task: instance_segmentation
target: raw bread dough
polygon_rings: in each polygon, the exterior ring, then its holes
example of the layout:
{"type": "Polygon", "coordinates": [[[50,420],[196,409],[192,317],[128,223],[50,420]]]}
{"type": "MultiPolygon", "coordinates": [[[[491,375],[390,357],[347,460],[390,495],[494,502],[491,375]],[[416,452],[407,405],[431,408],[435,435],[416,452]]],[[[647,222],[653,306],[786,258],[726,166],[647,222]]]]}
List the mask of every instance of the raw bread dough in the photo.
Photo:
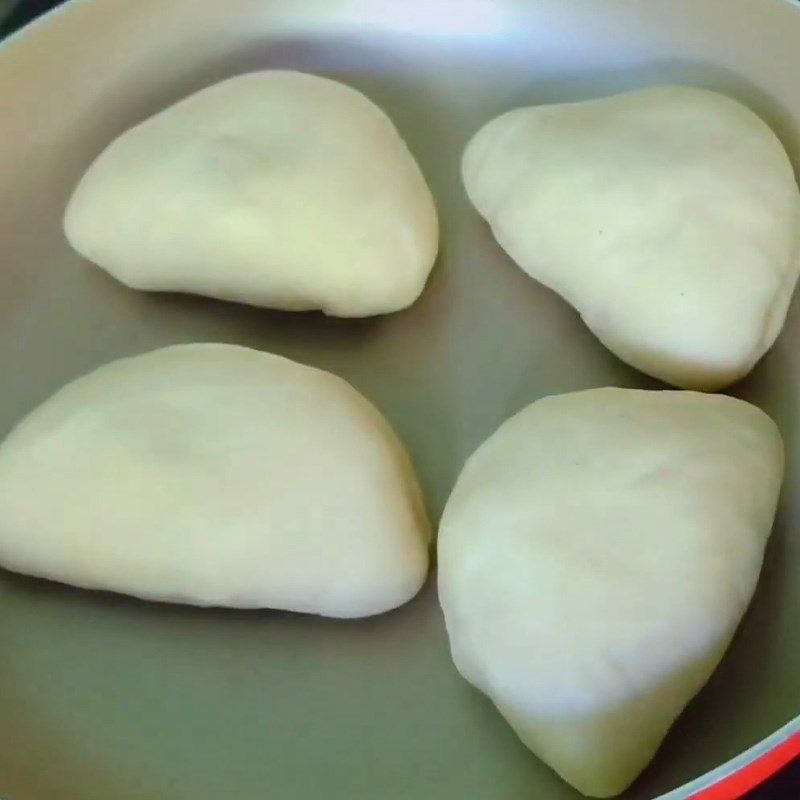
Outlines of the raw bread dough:
{"type": "Polygon", "coordinates": [[[418,166],[389,118],[362,93],[332,80],[297,72],[267,71],[239,76],[199,91],[123,134],[90,166],[69,202],[64,225],[71,246],[127,285],[137,289],[187,292],[286,310],[320,309],[334,316],[359,317],[395,311],[411,304],[421,293],[439,248],[435,204],[418,166]]]}
{"type": "Polygon", "coordinates": [[[107,365],[65,387],[20,423],[0,448],[0,563],[9,569],[87,588],[113,590],[147,599],[242,608],[275,608],[340,617],[358,617],[388,611],[412,598],[425,580],[428,562],[429,527],[410,460],[382,415],[362,396],[337,376],[273,355],[230,345],[205,344],[170,347],[107,365]]]}
{"type": "Polygon", "coordinates": [[[526,745],[581,792],[606,798],[623,791],[649,762],[674,719],[706,681],[726,649],[755,588],[775,512],[783,470],[783,444],[775,424],[756,407],[729,397],[694,393],[601,389],[545,398],[527,407],[500,427],[469,460],[446,506],[438,542],[439,591],[455,664],[465,678],[489,696],[526,745]]]}
{"type": "Polygon", "coordinates": [[[774,133],[755,114],[734,100],[710,91],[675,86],[651,88],[588,102],[518,109],[489,122],[470,142],[463,158],[463,178],[471,202],[489,222],[499,243],[522,269],[569,301],[604,345],[634,367],[677,386],[708,390],[720,389],[745,375],[771,346],[781,330],[800,267],[800,195],[788,157],[774,133]]]}

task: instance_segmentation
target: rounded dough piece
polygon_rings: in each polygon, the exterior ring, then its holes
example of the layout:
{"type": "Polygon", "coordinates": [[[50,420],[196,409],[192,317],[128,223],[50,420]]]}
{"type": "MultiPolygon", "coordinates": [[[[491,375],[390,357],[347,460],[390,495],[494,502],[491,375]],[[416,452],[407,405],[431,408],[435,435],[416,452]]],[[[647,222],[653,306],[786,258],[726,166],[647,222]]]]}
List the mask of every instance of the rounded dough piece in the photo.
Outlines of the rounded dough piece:
{"type": "Polygon", "coordinates": [[[388,611],[413,597],[426,579],[430,530],[410,460],[380,412],[341,378],[283,358],[237,346],[207,344],[170,347],[109,364],[67,385],[20,423],[0,447],[0,563],[9,569],[86,588],[110,590],[152,600],[244,608],[276,608],[335,617],[360,617],[388,611]]]}
{"type": "Polygon", "coordinates": [[[524,271],[565,298],[604,345],[628,364],[678,387],[717,390],[743,377],[772,345],[781,330],[800,269],[800,194],[789,158],[772,130],[748,108],[721,94],[687,87],[667,86],[635,91],[593,101],[517,109],[490,122],[473,137],[463,157],[463,179],[472,204],[490,224],[499,243],[524,271]]]}
{"type": "Polygon", "coordinates": [[[755,588],[777,503],[783,472],[783,444],[775,424],[756,407],[730,397],[694,393],[601,389],[545,398],[529,406],[501,426],[468,461],[447,504],[437,540],[439,592],[455,664],[465,678],[489,696],[526,745],[586,796],[609,797],[623,791],[649,762],[676,717],[706,681],[726,649],[755,588]]]}
{"type": "Polygon", "coordinates": [[[359,317],[396,311],[409,305],[421,294],[438,249],[438,224],[433,198],[414,159],[389,118],[362,93],[330,79],[291,71],[264,71],[238,76],[195,93],[124,133],[99,156],[81,180],[68,205],[63,226],[71,246],[124,283],[136,289],[187,292],[256,305],[295,311],[317,309],[334,316],[359,317]]]}

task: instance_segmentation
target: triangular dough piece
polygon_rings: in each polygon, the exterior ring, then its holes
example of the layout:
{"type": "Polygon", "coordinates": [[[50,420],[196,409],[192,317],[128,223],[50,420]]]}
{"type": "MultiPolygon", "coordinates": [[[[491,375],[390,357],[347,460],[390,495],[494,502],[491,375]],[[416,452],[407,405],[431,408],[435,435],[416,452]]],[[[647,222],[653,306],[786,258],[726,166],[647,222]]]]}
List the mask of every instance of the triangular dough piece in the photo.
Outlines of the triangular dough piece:
{"type": "Polygon", "coordinates": [[[642,371],[683,388],[717,390],[744,376],[771,346],[781,330],[800,267],[800,195],[788,156],[772,130],[746,107],[719,93],[678,86],[645,89],[594,101],[518,109],[489,122],[470,142],[463,158],[463,177],[471,202],[489,222],[500,245],[530,275],[557,292],[578,310],[588,327],[617,356],[642,371]]]}
{"type": "Polygon", "coordinates": [[[546,398],[531,405],[501,426],[469,460],[446,506],[438,542],[439,590],[455,664],[464,677],[490,697],[526,745],[581,792],[606,798],[623,791],[649,762],[676,717],[709,677],[726,649],[755,589],[774,516],[783,473],[783,445],[775,424],[756,407],[729,397],[694,393],[601,389],[546,398]]]}
{"type": "Polygon", "coordinates": [[[383,416],[358,391],[334,375],[273,355],[227,344],[196,344],[170,347],[108,364],[64,387],[18,425],[0,447],[0,564],[10,569],[87,588],[110,590],[152,600],[244,608],[273,608],[338,617],[360,617],[388,611],[413,597],[426,579],[430,530],[410,459],[383,416]]]}
{"type": "Polygon", "coordinates": [[[90,166],[71,198],[64,219],[65,234],[74,248],[131,288],[186,292],[292,311],[318,308],[333,316],[359,317],[396,311],[409,305],[421,294],[438,249],[438,225],[434,201],[417,164],[389,117],[363,94],[331,79],[292,71],[274,70],[239,75],[189,96],[122,134],[90,166]]]}

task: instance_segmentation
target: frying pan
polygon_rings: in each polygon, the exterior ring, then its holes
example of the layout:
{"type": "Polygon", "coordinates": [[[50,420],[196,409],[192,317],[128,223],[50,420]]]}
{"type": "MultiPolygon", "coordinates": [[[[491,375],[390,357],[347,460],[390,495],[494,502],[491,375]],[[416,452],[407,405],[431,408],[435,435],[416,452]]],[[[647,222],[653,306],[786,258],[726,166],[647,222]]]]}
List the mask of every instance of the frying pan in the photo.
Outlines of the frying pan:
{"type": "MultiPolygon", "coordinates": [[[[598,344],[569,307],[510,263],[467,202],[459,177],[459,157],[468,138],[484,121],[514,106],[585,98],[669,80],[719,89],[743,100],[772,125],[800,164],[800,5],[782,0],[160,0],[73,0],[7,40],[0,48],[0,435],[64,382],[109,360],[173,343],[209,340],[239,343],[281,354],[343,375],[386,413],[414,455],[433,518],[437,518],[464,460],[506,417],[543,395],[604,385],[654,387],[658,384],[627,368],[598,344]],[[85,167],[116,134],[187,93],[239,72],[276,66],[329,75],[357,87],[387,110],[415,153],[437,198],[442,224],[441,254],[424,295],[409,311],[357,322],[261,310],[179,295],[148,295],[127,290],[69,250],[59,225],[65,201],[85,167]]],[[[413,798],[496,800],[573,800],[579,796],[525,749],[487,701],[460,679],[452,665],[433,583],[407,606],[377,619],[341,622],[284,613],[191,609],[95,594],[0,572],[0,795],[7,800],[409,800],[413,798]]],[[[629,800],[728,799],[797,752],[800,726],[800,403],[800,316],[796,302],[777,346],[732,393],[758,404],[776,419],[787,441],[788,467],[784,496],[756,596],[722,665],[675,725],[654,762],[623,798],[629,800]]]]}

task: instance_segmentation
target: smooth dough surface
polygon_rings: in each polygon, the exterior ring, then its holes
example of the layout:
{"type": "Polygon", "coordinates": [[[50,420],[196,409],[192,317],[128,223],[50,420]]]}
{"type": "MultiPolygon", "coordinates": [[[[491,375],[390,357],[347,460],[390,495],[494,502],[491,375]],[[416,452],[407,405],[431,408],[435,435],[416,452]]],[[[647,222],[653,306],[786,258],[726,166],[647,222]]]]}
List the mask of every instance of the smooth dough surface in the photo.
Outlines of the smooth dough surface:
{"type": "Polygon", "coordinates": [[[21,422],[0,447],[0,563],[9,569],[87,588],[111,590],[153,600],[245,608],[274,608],[340,617],[361,617],[392,609],[414,596],[426,578],[430,530],[410,460],[384,418],[366,399],[339,377],[277,356],[230,345],[203,344],[170,347],[109,364],[67,385],[21,422]]]}
{"type": "Polygon", "coordinates": [[[628,364],[678,387],[717,390],[743,377],[774,342],[781,329],[800,268],[800,194],[788,155],[771,129],[749,109],[724,95],[694,88],[669,86],[634,91],[594,101],[516,109],[490,122],[473,137],[463,156],[463,179],[472,204],[490,224],[498,242],[524,271],[568,300],[602,343],[628,364]]]}
{"type": "Polygon", "coordinates": [[[586,796],[610,797],[624,790],[651,759],[673,721],[708,678],[725,651],[755,588],[776,508],[783,471],[783,444],[776,425],[756,407],[729,397],[688,392],[600,389],[540,399],[503,424],[470,458],[446,506],[438,539],[439,591],[455,664],[464,677],[491,698],[524,743],[586,796]]]}
{"type": "Polygon", "coordinates": [[[420,295],[437,254],[438,226],[434,202],[420,169],[388,116],[364,95],[338,82],[309,74],[277,70],[243,74],[191,95],[121,135],[92,164],[74,192],[65,215],[65,232],[73,248],[126,284],[137,289],[186,292],[286,310],[320,309],[333,316],[358,317],[395,311],[411,304],[420,295]]]}

